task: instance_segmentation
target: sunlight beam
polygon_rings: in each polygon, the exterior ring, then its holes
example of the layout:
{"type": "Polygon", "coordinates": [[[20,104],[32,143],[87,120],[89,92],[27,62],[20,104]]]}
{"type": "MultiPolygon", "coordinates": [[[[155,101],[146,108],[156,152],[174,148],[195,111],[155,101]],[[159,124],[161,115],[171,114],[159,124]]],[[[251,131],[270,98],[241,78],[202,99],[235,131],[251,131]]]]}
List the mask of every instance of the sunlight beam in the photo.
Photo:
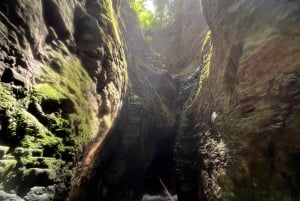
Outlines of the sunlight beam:
{"type": "Polygon", "coordinates": [[[147,10],[151,11],[153,14],[155,11],[155,7],[152,0],[146,0],[145,2],[145,6],[147,10]]]}

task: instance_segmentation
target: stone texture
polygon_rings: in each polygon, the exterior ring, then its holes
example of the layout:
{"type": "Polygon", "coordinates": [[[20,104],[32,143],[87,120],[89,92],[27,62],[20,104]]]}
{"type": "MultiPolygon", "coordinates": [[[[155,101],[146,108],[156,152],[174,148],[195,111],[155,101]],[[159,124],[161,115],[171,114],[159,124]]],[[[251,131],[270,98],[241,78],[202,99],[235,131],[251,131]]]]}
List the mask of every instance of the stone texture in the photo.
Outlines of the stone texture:
{"type": "MultiPolygon", "coordinates": [[[[123,94],[126,90],[126,62],[118,30],[118,25],[115,13],[118,7],[117,2],[105,1],[92,1],[72,0],[68,1],[46,0],[29,1],[25,0],[3,0],[0,5],[0,145],[10,147],[9,153],[5,148],[1,150],[0,184],[8,192],[12,190],[22,197],[35,185],[45,186],[54,185],[56,196],[45,200],[65,200],[70,189],[71,178],[70,173],[78,159],[77,156],[88,142],[92,140],[98,143],[85,149],[84,169],[88,159],[94,156],[89,150],[97,149],[110,128],[120,107],[123,94]]],[[[89,173],[88,168],[81,172],[79,168],[75,178],[76,184],[89,173]]],[[[32,200],[40,198],[29,198],[32,200]]]]}
{"type": "Polygon", "coordinates": [[[68,1],[48,0],[27,1],[23,0],[2,0],[0,7],[0,145],[6,147],[0,151],[0,187],[11,194],[0,191],[0,200],[65,200],[71,189],[71,200],[115,200],[141,198],[145,191],[160,192],[158,177],[163,179],[171,191],[177,191],[179,201],[252,200],[266,201],[277,200],[294,201],[299,199],[299,132],[299,79],[299,43],[300,4],[296,1],[201,0],[202,9],[208,28],[202,17],[198,1],[194,1],[176,17],[175,23],[158,31],[154,36],[151,47],[145,42],[133,13],[122,0],[122,12],[117,15],[120,1],[98,0],[72,0],[68,1]],[[126,85],[127,77],[124,46],[128,63],[128,75],[130,83],[126,85]],[[117,20],[123,24],[121,38],[117,20]],[[177,189],[173,185],[176,171],[177,189]],[[160,54],[160,58],[152,52],[151,48],[160,54]],[[76,162],[76,174],[71,173],[76,162]],[[84,152],[78,154],[83,146],[84,152]]]}
{"type": "Polygon", "coordinates": [[[9,149],[9,147],[5,146],[0,146],[0,159],[3,158],[8,151],[9,149]]]}
{"type": "Polygon", "coordinates": [[[167,26],[157,30],[154,34],[153,39],[151,43],[151,47],[160,55],[160,58],[165,66],[164,66],[171,74],[175,75],[179,74],[180,75],[189,73],[193,73],[195,70],[195,66],[200,65],[201,61],[201,52],[202,42],[208,29],[207,25],[204,18],[201,13],[199,1],[195,0],[189,2],[184,9],[175,16],[175,21],[171,24],[167,26]]]}
{"type": "Polygon", "coordinates": [[[201,80],[198,92],[190,111],[186,111],[187,123],[181,126],[182,131],[177,142],[177,152],[180,159],[186,154],[186,163],[181,167],[183,175],[186,179],[181,182],[183,187],[179,192],[179,200],[297,200],[299,196],[299,162],[299,102],[297,96],[299,85],[299,2],[293,1],[215,1],[202,0],[202,10],[211,31],[211,39],[206,46],[209,51],[203,52],[204,64],[207,68],[209,73],[201,80]],[[195,139],[189,142],[185,142],[185,134],[188,140],[195,139]],[[188,178],[196,178],[192,183],[188,178]]]}
{"type": "Polygon", "coordinates": [[[31,188],[29,192],[25,195],[24,200],[27,201],[50,201],[54,199],[55,192],[50,190],[52,189],[50,188],[48,188],[35,186],[31,188]]]}
{"type": "Polygon", "coordinates": [[[19,197],[14,194],[10,194],[5,192],[1,190],[0,191],[0,200],[7,201],[24,201],[23,199],[19,197]]]}
{"type": "Polygon", "coordinates": [[[177,111],[176,132],[176,137],[174,151],[176,178],[176,191],[180,200],[194,200],[197,194],[201,194],[202,189],[198,187],[197,165],[197,158],[199,157],[197,153],[197,144],[201,136],[197,135],[197,131],[192,129],[197,122],[194,118],[194,112],[191,107],[199,90],[200,78],[205,70],[205,56],[209,48],[206,46],[208,28],[201,12],[199,1],[192,1],[187,7],[180,12],[173,24],[163,28],[156,33],[153,38],[152,46],[156,51],[160,53],[161,58],[165,63],[168,70],[176,81],[177,89],[177,94],[173,101],[177,111]]]}
{"type": "Polygon", "coordinates": [[[165,179],[170,187],[174,179],[173,162],[172,158],[175,135],[175,116],[172,101],[176,94],[175,92],[176,88],[174,80],[166,70],[162,70],[162,65],[159,60],[153,53],[149,46],[145,41],[140,29],[133,11],[129,7],[129,6],[124,0],[121,4],[121,18],[124,25],[122,28],[122,35],[126,44],[126,55],[128,64],[129,88],[124,101],[123,107],[118,115],[118,119],[109,134],[99,152],[99,156],[95,162],[97,164],[91,174],[89,179],[84,183],[84,187],[81,191],[79,200],[105,200],[109,201],[127,199],[140,199],[144,191],[151,190],[158,193],[161,189],[158,177],[165,179]],[[154,188],[152,182],[157,184],[154,188]]]}

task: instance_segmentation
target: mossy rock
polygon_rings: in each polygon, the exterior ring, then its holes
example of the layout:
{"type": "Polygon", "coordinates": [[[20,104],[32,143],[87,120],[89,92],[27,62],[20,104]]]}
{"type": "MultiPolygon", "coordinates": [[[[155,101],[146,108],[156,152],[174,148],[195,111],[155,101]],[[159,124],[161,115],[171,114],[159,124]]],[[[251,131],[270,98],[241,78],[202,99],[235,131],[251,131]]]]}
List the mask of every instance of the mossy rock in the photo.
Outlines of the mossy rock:
{"type": "Polygon", "coordinates": [[[13,159],[8,159],[10,160],[0,160],[0,179],[5,173],[6,175],[7,171],[12,170],[14,167],[15,169],[15,167],[17,163],[17,161],[13,159]]]}
{"type": "Polygon", "coordinates": [[[35,89],[38,95],[43,96],[47,99],[59,100],[60,99],[65,97],[62,92],[61,92],[50,84],[48,83],[41,83],[43,84],[39,84],[35,85],[35,89]]]}
{"type": "Polygon", "coordinates": [[[43,149],[31,149],[20,147],[16,147],[18,148],[15,148],[14,152],[14,156],[19,157],[17,158],[21,157],[32,156],[37,157],[41,157],[43,154],[43,149]]]}
{"type": "Polygon", "coordinates": [[[0,159],[4,157],[4,156],[8,151],[10,147],[6,146],[0,146],[0,159]]]}
{"type": "Polygon", "coordinates": [[[59,159],[48,157],[34,157],[28,156],[30,157],[21,157],[19,163],[20,161],[20,165],[25,167],[28,168],[46,168],[50,169],[57,170],[61,168],[65,165],[65,162],[59,159]]]}
{"type": "Polygon", "coordinates": [[[23,172],[22,177],[25,182],[29,184],[29,186],[33,184],[37,186],[46,186],[53,185],[55,181],[56,175],[56,174],[55,170],[51,169],[32,168],[28,169],[27,169],[23,172]]]}

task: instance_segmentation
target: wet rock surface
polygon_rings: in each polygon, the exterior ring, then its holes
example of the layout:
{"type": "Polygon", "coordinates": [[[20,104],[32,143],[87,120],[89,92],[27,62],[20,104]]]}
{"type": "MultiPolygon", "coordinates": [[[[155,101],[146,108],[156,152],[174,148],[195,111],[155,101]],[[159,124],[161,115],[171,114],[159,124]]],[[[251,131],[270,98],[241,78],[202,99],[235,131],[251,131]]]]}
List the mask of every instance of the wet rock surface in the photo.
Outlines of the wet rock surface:
{"type": "Polygon", "coordinates": [[[23,199],[14,194],[10,194],[5,192],[1,190],[0,193],[0,200],[7,201],[7,200],[12,201],[24,201],[23,199]]]}
{"type": "Polygon", "coordinates": [[[80,194],[80,200],[102,200],[139,199],[148,188],[155,192],[160,192],[161,188],[158,178],[161,177],[167,180],[169,185],[173,185],[174,167],[172,158],[175,135],[175,116],[172,112],[172,99],[175,95],[176,87],[174,81],[167,71],[161,69],[162,65],[157,57],[154,55],[149,46],[145,41],[137,23],[134,13],[126,2],[121,2],[121,12],[124,23],[123,32],[123,36],[126,43],[126,54],[128,66],[129,88],[117,120],[113,128],[110,132],[99,152],[99,157],[95,163],[98,163],[90,177],[92,177],[85,183],[85,187],[80,194]],[[151,182],[154,182],[156,186],[154,188],[151,182]]]}
{"type": "Polygon", "coordinates": [[[50,186],[46,188],[45,187],[41,187],[35,186],[36,187],[32,187],[28,193],[24,196],[24,200],[27,201],[49,201],[54,199],[55,195],[55,188],[54,186],[50,186]]]}
{"type": "Polygon", "coordinates": [[[172,196],[172,198],[169,197],[165,197],[157,195],[144,195],[141,201],[171,201],[171,199],[173,199],[172,201],[177,201],[177,196],[175,195],[176,196],[172,196]]]}
{"type": "Polygon", "coordinates": [[[299,139],[299,114],[298,102],[288,94],[297,93],[299,77],[299,14],[299,3],[287,1],[276,2],[272,1],[232,1],[220,2],[202,0],[202,10],[211,31],[207,36],[206,50],[203,54],[203,68],[208,70],[200,73],[200,83],[197,95],[190,109],[186,111],[185,119],[186,123],[182,124],[176,147],[179,158],[179,163],[182,174],[181,188],[178,193],[178,200],[297,200],[299,191],[297,163],[299,139]]]}
{"type": "MultiPolygon", "coordinates": [[[[73,168],[84,145],[97,136],[105,135],[115,117],[115,113],[118,111],[122,94],[125,90],[126,70],[126,64],[122,46],[119,40],[118,25],[115,18],[114,5],[109,1],[79,1],[75,0],[65,1],[44,0],[40,1],[14,1],[3,0],[0,5],[0,150],[0,184],[5,192],[12,192],[26,200],[63,200],[67,198],[73,176],[73,168]],[[89,58],[89,63],[85,61],[84,52],[91,52],[96,51],[102,52],[89,58]],[[102,15],[97,15],[91,9],[91,4],[101,6],[102,15]],[[77,30],[85,25],[83,34],[77,30]],[[82,42],[86,44],[93,44],[93,46],[84,46],[82,42]],[[92,34],[92,39],[85,36],[92,34]],[[33,187],[38,185],[42,187],[33,187]],[[88,29],[92,24],[92,28],[88,29]]],[[[2,199],[22,200],[16,196],[2,192],[2,199]]],[[[97,137],[99,144],[103,140],[97,137]]],[[[83,176],[77,174],[77,178],[83,176]]]]}

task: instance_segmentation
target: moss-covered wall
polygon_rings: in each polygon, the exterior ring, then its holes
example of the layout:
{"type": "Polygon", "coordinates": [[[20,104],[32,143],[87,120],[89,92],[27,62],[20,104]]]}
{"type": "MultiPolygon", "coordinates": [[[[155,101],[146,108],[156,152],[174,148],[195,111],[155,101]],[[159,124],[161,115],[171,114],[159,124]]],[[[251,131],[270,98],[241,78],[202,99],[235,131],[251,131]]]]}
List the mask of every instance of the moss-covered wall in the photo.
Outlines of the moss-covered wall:
{"type": "MultiPolygon", "coordinates": [[[[122,108],[118,115],[118,118],[105,141],[96,152],[97,157],[91,158],[88,165],[95,164],[89,173],[87,178],[81,182],[80,188],[76,188],[76,196],[71,197],[74,200],[104,200],[110,201],[127,200],[138,200],[142,197],[143,193],[150,192],[159,192],[161,187],[157,184],[159,175],[174,190],[174,181],[173,150],[175,131],[175,111],[171,103],[176,95],[176,87],[174,81],[167,71],[162,69],[162,65],[159,60],[153,53],[149,46],[144,39],[136,18],[133,12],[126,1],[122,1],[120,15],[122,36],[126,44],[126,56],[128,63],[128,79],[129,77],[128,89],[122,108]]],[[[83,167],[82,172],[86,171],[83,167]]]]}
{"type": "Polygon", "coordinates": [[[44,0],[35,1],[23,0],[4,0],[0,6],[1,19],[0,24],[0,139],[0,187],[7,192],[14,190],[16,194],[22,197],[34,186],[42,186],[56,189],[54,194],[49,191],[48,195],[57,200],[64,200],[67,196],[72,181],[80,182],[86,175],[79,171],[74,178],[73,168],[79,160],[85,162],[85,156],[93,157],[92,148],[96,149],[101,143],[115,118],[120,106],[122,95],[126,89],[126,64],[116,16],[113,7],[117,8],[112,1],[80,1],[72,0],[67,5],[64,1],[44,0]],[[93,140],[93,146],[85,146],[93,140]]]}

